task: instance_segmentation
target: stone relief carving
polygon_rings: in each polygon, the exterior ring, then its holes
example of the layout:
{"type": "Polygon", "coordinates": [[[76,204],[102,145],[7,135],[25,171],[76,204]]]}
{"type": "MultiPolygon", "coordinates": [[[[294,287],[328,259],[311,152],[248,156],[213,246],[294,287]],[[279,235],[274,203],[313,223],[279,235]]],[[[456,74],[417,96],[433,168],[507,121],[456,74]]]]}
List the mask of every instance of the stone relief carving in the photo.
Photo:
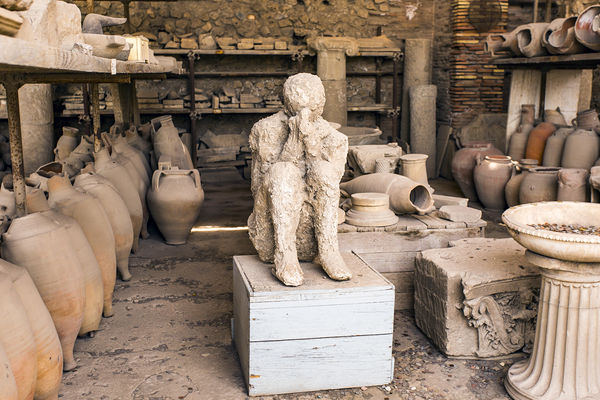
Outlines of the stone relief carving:
{"type": "Polygon", "coordinates": [[[521,291],[498,293],[465,300],[463,304],[463,312],[469,324],[478,330],[478,347],[476,354],[480,357],[495,357],[512,353],[521,350],[527,351],[532,346],[534,339],[539,289],[528,289],[521,290],[521,291]]]}

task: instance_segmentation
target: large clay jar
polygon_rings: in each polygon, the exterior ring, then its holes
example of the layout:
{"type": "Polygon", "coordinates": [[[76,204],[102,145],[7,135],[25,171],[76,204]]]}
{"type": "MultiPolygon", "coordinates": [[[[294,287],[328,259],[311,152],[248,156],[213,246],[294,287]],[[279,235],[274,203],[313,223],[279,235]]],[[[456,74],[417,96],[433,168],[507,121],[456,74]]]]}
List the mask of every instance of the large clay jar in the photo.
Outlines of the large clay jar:
{"type": "Polygon", "coordinates": [[[589,110],[582,111],[577,113],[576,124],[578,128],[586,130],[597,130],[600,126],[600,121],[598,117],[598,114],[595,109],[587,109],[589,110]]]}
{"type": "Polygon", "coordinates": [[[2,255],[8,261],[21,266],[27,269],[39,292],[51,316],[60,340],[64,358],[63,370],[67,371],[75,368],[76,363],[73,357],[73,347],[83,319],[83,312],[85,291],[83,277],[76,254],[71,245],[69,236],[65,228],[37,212],[14,220],[8,230],[3,236],[2,255]]]}
{"type": "Polygon", "coordinates": [[[517,42],[520,52],[526,57],[535,57],[545,55],[546,51],[542,44],[541,40],[544,33],[549,24],[547,23],[532,23],[519,27],[521,28],[517,34],[517,42]]]}
{"type": "Polygon", "coordinates": [[[160,127],[156,132],[153,139],[154,151],[156,160],[160,160],[161,156],[166,156],[170,157],[172,165],[181,169],[182,170],[190,170],[194,169],[190,154],[180,138],[177,129],[173,124],[171,116],[159,117],[160,127]]]}
{"type": "MultiPolygon", "coordinates": [[[[37,367],[36,356],[36,347],[32,331],[26,311],[18,294],[13,287],[11,278],[6,274],[0,272],[0,344],[4,349],[8,358],[12,372],[16,381],[19,399],[33,399],[35,391],[37,367]]],[[[4,390],[0,387],[0,394],[4,390]]]]}
{"type": "Polygon", "coordinates": [[[557,130],[547,139],[543,155],[542,165],[549,167],[560,167],[564,145],[567,138],[575,129],[573,128],[564,127],[557,130]]]}
{"type": "Polygon", "coordinates": [[[519,49],[517,38],[517,34],[522,27],[520,26],[511,32],[499,34],[489,34],[484,45],[485,51],[491,53],[492,57],[500,56],[511,57],[520,57],[523,55],[519,49]]]}
{"type": "Polygon", "coordinates": [[[452,161],[451,170],[452,168],[452,175],[463,193],[470,201],[477,201],[477,196],[474,185],[473,178],[473,171],[476,165],[477,159],[482,158],[488,155],[502,155],[502,152],[496,148],[491,143],[483,142],[473,142],[465,144],[463,148],[456,152],[452,161]]]}
{"type": "MultiPolygon", "coordinates": [[[[7,274],[12,281],[13,287],[18,294],[25,309],[32,331],[36,349],[37,375],[34,399],[47,400],[53,400],[57,399],[62,376],[63,360],[61,345],[53,320],[32,279],[26,269],[0,259],[0,273],[7,274]]],[[[0,399],[2,399],[2,393],[0,393],[0,399]]]]}
{"type": "Polygon", "coordinates": [[[4,185],[0,185],[0,216],[5,216],[12,217],[16,215],[16,204],[14,192],[11,191],[5,188],[4,185]]]}
{"type": "Polygon", "coordinates": [[[566,138],[562,156],[561,165],[564,168],[577,168],[589,170],[594,164],[599,157],[600,138],[598,136],[594,131],[581,129],[577,129],[566,138]]]}
{"type": "Polygon", "coordinates": [[[397,213],[425,213],[431,211],[434,202],[430,190],[426,186],[416,182],[404,176],[388,173],[376,173],[361,176],[347,182],[340,184],[340,188],[349,196],[355,193],[385,193],[389,195],[390,201],[390,208],[397,213]]]}
{"type": "Polygon", "coordinates": [[[94,148],[94,139],[90,136],[81,136],[81,140],[79,144],[70,154],[68,160],[84,164],[93,160],[92,156],[94,148]]]}
{"type": "Polygon", "coordinates": [[[74,219],[78,223],[91,247],[100,269],[105,290],[103,313],[105,317],[112,316],[112,297],[116,276],[116,253],[114,237],[109,219],[100,202],[90,195],[79,192],[73,188],[68,178],[55,176],[48,181],[49,196],[48,201],[50,207],[74,219]]]}
{"type": "Polygon", "coordinates": [[[587,201],[588,195],[587,184],[590,173],[588,171],[583,169],[575,169],[563,168],[558,173],[558,184],[557,201],[576,201],[583,202],[587,201]]]}
{"type": "Polygon", "coordinates": [[[199,172],[195,169],[191,170],[165,169],[159,169],[153,173],[152,186],[148,193],[148,205],[155,221],[168,244],[177,245],[185,243],[192,227],[199,215],[204,198],[204,193],[201,185],[199,172]]]}
{"type": "Polygon", "coordinates": [[[139,135],[135,126],[132,126],[125,132],[127,143],[138,150],[142,152],[148,163],[150,162],[150,153],[152,150],[152,144],[144,139],[139,135]]]}
{"type": "Polygon", "coordinates": [[[568,18],[558,18],[552,21],[544,33],[542,40],[544,46],[550,54],[574,54],[584,52],[585,48],[576,40],[575,35],[574,27],[577,17],[570,17],[568,18]]]}
{"type": "Polygon", "coordinates": [[[520,204],[524,204],[545,201],[556,201],[557,197],[557,175],[560,168],[546,167],[532,168],[522,181],[519,193],[519,198],[520,204]]]}
{"type": "Polygon", "coordinates": [[[79,131],[77,128],[69,127],[63,127],[63,132],[62,136],[58,139],[57,144],[54,150],[55,157],[55,161],[65,160],[77,146],[79,143],[79,131]]]}
{"type": "Polygon", "coordinates": [[[63,226],[69,235],[70,243],[75,251],[83,276],[84,281],[85,293],[84,314],[82,323],[78,335],[82,336],[98,330],[102,315],[104,299],[104,287],[101,271],[92,249],[81,227],[74,219],[59,212],[50,209],[48,202],[42,190],[37,189],[27,193],[26,200],[26,206],[29,213],[38,212],[63,226]]]}
{"type": "Polygon", "coordinates": [[[145,157],[143,152],[130,145],[125,137],[121,136],[117,136],[112,139],[112,143],[114,148],[117,152],[122,154],[130,160],[135,167],[146,184],[149,185],[149,180],[152,174],[152,171],[148,162],[145,157]]]}
{"type": "Polygon", "coordinates": [[[2,390],[0,393],[0,400],[20,400],[18,396],[18,390],[14,375],[11,368],[9,358],[1,344],[0,345],[0,387],[2,390]]]}
{"type": "Polygon", "coordinates": [[[127,281],[131,279],[131,275],[128,268],[129,255],[131,251],[133,242],[133,228],[127,207],[117,190],[107,179],[93,172],[87,172],[76,177],[75,184],[75,188],[83,191],[95,197],[102,205],[110,221],[115,240],[115,244],[117,261],[117,268],[123,280],[127,281]]]}
{"type": "Polygon", "coordinates": [[[589,49],[596,51],[600,51],[600,36],[595,28],[597,17],[600,13],[600,5],[592,5],[580,13],[575,24],[575,34],[578,41],[589,49]]]}
{"type": "Polygon", "coordinates": [[[510,141],[508,153],[508,156],[514,159],[523,159],[525,155],[526,148],[528,139],[530,133],[533,128],[533,124],[526,123],[526,124],[521,123],[517,129],[510,137],[510,141]]]}
{"type": "Polygon", "coordinates": [[[133,252],[137,251],[143,220],[143,209],[139,194],[135,186],[125,168],[110,158],[108,150],[104,148],[94,154],[95,158],[95,172],[107,179],[115,186],[128,209],[133,229],[133,243],[132,248],[133,252]]]}
{"type": "Polygon", "coordinates": [[[513,173],[514,165],[510,157],[506,156],[493,155],[491,156],[486,156],[485,159],[479,161],[474,170],[474,181],[476,190],[478,197],[485,208],[492,210],[504,210],[506,206],[504,193],[504,189],[507,183],[510,179],[513,173]]]}
{"type": "Polygon", "coordinates": [[[423,154],[407,154],[400,157],[400,161],[402,166],[402,175],[407,177],[412,180],[419,183],[429,186],[426,167],[426,161],[429,155],[423,154]]]}
{"type": "Polygon", "coordinates": [[[514,171],[512,176],[505,186],[505,199],[508,207],[512,207],[519,204],[519,192],[521,184],[523,180],[528,173],[530,169],[535,167],[538,165],[536,160],[522,159],[524,160],[519,161],[514,171]]]}
{"type": "Polygon", "coordinates": [[[530,133],[529,138],[527,143],[526,152],[525,158],[530,159],[534,159],[538,160],[538,164],[541,165],[547,139],[553,134],[557,127],[554,124],[546,122],[542,122],[533,129],[530,133]]]}

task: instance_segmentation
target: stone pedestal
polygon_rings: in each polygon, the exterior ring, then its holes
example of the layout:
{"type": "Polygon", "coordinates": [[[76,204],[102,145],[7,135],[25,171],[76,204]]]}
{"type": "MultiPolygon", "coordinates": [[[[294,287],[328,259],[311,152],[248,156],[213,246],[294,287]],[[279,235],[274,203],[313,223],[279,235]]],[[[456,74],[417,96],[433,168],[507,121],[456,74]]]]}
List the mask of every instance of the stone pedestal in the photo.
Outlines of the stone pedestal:
{"type": "Polygon", "coordinates": [[[343,37],[319,37],[309,41],[308,45],[317,51],[317,74],[322,80],[326,96],[326,101],[322,117],[329,122],[335,122],[345,126],[347,125],[346,66],[346,55],[354,55],[358,54],[358,45],[355,39],[343,37]]]}
{"type": "Polygon", "coordinates": [[[511,397],[518,400],[563,400],[596,399],[600,398],[600,263],[581,263],[564,261],[542,256],[527,250],[526,256],[529,261],[541,269],[542,280],[534,349],[530,358],[515,364],[509,370],[505,383],[506,388],[511,397]]]}
{"type": "Polygon", "coordinates": [[[346,223],[357,226],[372,227],[378,227],[394,225],[399,222],[399,218],[389,209],[389,195],[382,193],[356,193],[351,196],[352,205],[352,209],[347,212],[346,219],[346,223]]]}

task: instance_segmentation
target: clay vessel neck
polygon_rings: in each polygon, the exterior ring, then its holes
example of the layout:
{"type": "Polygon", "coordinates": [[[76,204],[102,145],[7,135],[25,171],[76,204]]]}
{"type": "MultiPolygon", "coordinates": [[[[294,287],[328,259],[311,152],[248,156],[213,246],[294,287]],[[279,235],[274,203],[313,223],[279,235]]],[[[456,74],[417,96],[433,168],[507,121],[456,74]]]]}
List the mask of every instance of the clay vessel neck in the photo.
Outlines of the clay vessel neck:
{"type": "Polygon", "coordinates": [[[110,156],[109,152],[107,148],[103,148],[97,152],[94,153],[94,156],[96,163],[104,163],[110,161],[110,156]]]}
{"type": "Polygon", "coordinates": [[[582,129],[588,130],[592,130],[596,128],[600,125],[600,121],[599,121],[597,112],[592,109],[577,113],[577,126],[582,129]]]}
{"type": "Polygon", "coordinates": [[[75,190],[72,186],[68,178],[60,176],[54,176],[48,180],[47,184],[49,193],[54,193],[68,191],[73,191],[75,190]]]}
{"type": "Polygon", "coordinates": [[[41,212],[48,211],[50,208],[47,200],[44,194],[43,190],[36,189],[26,194],[26,208],[28,213],[41,212]]]}

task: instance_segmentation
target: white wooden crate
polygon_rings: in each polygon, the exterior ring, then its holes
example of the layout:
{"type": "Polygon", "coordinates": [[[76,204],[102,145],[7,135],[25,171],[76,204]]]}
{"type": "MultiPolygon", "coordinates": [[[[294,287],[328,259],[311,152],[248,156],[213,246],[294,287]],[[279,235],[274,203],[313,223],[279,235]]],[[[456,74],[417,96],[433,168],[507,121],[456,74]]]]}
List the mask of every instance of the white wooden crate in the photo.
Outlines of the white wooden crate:
{"type": "Polygon", "coordinates": [[[249,394],[254,396],[388,384],[393,378],[392,342],[394,315],[394,286],[387,280],[353,254],[342,255],[354,275],[351,281],[337,282],[329,279],[318,265],[302,263],[306,282],[298,288],[285,287],[271,273],[272,265],[263,263],[255,256],[235,256],[233,261],[234,325],[234,336],[249,394]]]}

